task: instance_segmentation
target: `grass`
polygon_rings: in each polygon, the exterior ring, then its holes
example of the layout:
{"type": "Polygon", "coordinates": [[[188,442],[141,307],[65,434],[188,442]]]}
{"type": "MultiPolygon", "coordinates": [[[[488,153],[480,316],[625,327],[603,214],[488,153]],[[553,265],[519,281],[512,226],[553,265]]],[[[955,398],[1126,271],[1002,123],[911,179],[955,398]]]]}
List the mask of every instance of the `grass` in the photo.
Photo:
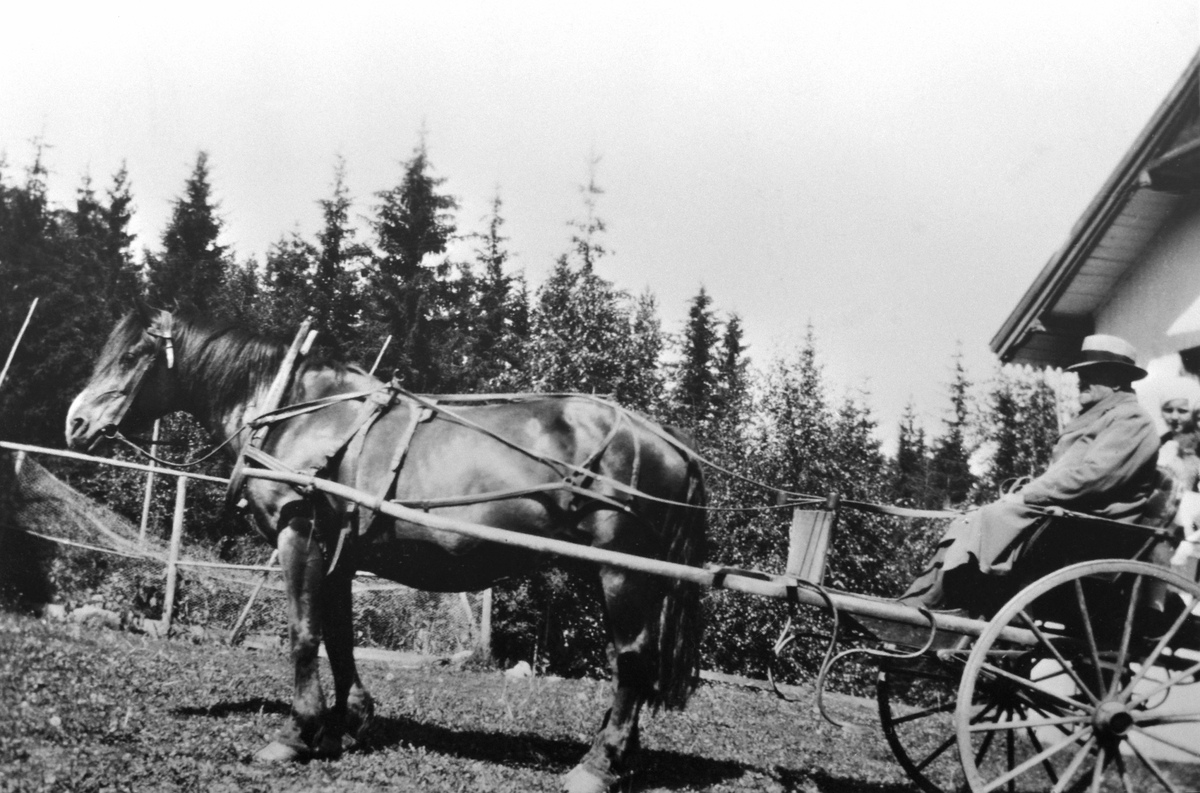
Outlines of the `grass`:
{"type": "MultiPolygon", "coordinates": [[[[360,672],[377,701],[377,721],[364,749],[335,760],[270,768],[250,763],[250,756],[285,722],[290,698],[288,662],[283,654],[162,640],[0,613],[0,791],[364,791],[387,790],[456,791],[551,791],[585,751],[608,702],[608,685],[602,681],[541,678],[511,681],[498,672],[457,670],[446,667],[406,670],[363,661],[360,672]]],[[[877,730],[871,702],[836,696],[833,710],[842,718],[873,725],[864,730],[833,727],[814,713],[811,696],[787,703],[769,693],[719,685],[703,685],[685,711],[644,716],[640,770],[630,789],[644,791],[802,791],[806,793],[894,793],[912,791],[877,730]]]]}

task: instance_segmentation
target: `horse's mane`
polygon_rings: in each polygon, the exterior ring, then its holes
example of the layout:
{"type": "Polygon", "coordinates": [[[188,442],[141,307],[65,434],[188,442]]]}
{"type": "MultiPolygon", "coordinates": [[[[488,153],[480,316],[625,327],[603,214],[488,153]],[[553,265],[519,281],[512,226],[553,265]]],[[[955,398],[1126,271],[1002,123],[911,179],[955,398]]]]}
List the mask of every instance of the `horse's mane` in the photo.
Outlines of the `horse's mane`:
{"type": "MultiPolygon", "coordinates": [[[[170,327],[182,381],[190,384],[190,392],[183,395],[188,405],[208,416],[222,415],[271,383],[283,361],[287,345],[283,340],[249,330],[231,321],[206,317],[194,308],[182,307],[170,312],[170,327]]],[[[116,360],[122,352],[137,344],[149,328],[136,310],[128,314],[114,330],[99,360],[98,368],[116,360]]],[[[312,369],[332,369],[339,377],[356,368],[317,353],[306,357],[298,373],[312,369]]]]}
{"type": "Polygon", "coordinates": [[[210,416],[222,415],[270,383],[275,376],[285,353],[285,346],[281,341],[252,332],[229,321],[206,318],[193,309],[185,308],[173,311],[171,328],[179,358],[181,379],[191,385],[192,392],[185,395],[187,402],[210,416]]]}

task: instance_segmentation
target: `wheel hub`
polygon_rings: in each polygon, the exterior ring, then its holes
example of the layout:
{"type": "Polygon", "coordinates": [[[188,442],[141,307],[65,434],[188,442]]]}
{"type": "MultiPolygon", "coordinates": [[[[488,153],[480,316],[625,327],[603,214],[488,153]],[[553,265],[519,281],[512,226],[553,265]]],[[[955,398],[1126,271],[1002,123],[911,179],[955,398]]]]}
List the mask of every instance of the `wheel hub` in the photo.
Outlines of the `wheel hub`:
{"type": "Polygon", "coordinates": [[[1134,721],[1133,717],[1121,702],[1105,701],[1098,706],[1093,716],[1093,724],[1098,734],[1115,737],[1124,736],[1133,725],[1134,721]]]}

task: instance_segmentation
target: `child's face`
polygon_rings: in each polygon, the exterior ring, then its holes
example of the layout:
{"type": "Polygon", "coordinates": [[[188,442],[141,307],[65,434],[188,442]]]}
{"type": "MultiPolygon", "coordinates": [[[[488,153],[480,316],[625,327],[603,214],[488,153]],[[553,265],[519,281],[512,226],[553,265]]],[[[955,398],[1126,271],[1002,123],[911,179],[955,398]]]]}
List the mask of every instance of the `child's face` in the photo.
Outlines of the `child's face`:
{"type": "Polygon", "coordinates": [[[1163,403],[1161,407],[1162,416],[1169,430],[1173,433],[1181,432],[1191,417],[1190,407],[1186,399],[1175,399],[1163,403]]]}

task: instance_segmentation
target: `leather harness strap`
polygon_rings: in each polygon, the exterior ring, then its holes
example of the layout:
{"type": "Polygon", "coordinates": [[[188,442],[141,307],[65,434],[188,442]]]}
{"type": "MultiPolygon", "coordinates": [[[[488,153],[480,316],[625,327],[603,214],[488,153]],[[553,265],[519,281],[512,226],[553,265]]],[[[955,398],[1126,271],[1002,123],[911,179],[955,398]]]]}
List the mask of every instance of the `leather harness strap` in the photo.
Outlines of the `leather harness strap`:
{"type": "MultiPolygon", "coordinates": [[[[300,357],[309,347],[315,334],[311,331],[312,321],[307,319],[300,326],[295,337],[288,350],[261,406],[260,415],[277,410],[293,378],[293,374],[300,357]]],[[[249,438],[239,454],[234,466],[226,494],[226,509],[238,503],[245,479],[246,450],[261,446],[270,427],[269,423],[254,424],[249,438]]]]}

